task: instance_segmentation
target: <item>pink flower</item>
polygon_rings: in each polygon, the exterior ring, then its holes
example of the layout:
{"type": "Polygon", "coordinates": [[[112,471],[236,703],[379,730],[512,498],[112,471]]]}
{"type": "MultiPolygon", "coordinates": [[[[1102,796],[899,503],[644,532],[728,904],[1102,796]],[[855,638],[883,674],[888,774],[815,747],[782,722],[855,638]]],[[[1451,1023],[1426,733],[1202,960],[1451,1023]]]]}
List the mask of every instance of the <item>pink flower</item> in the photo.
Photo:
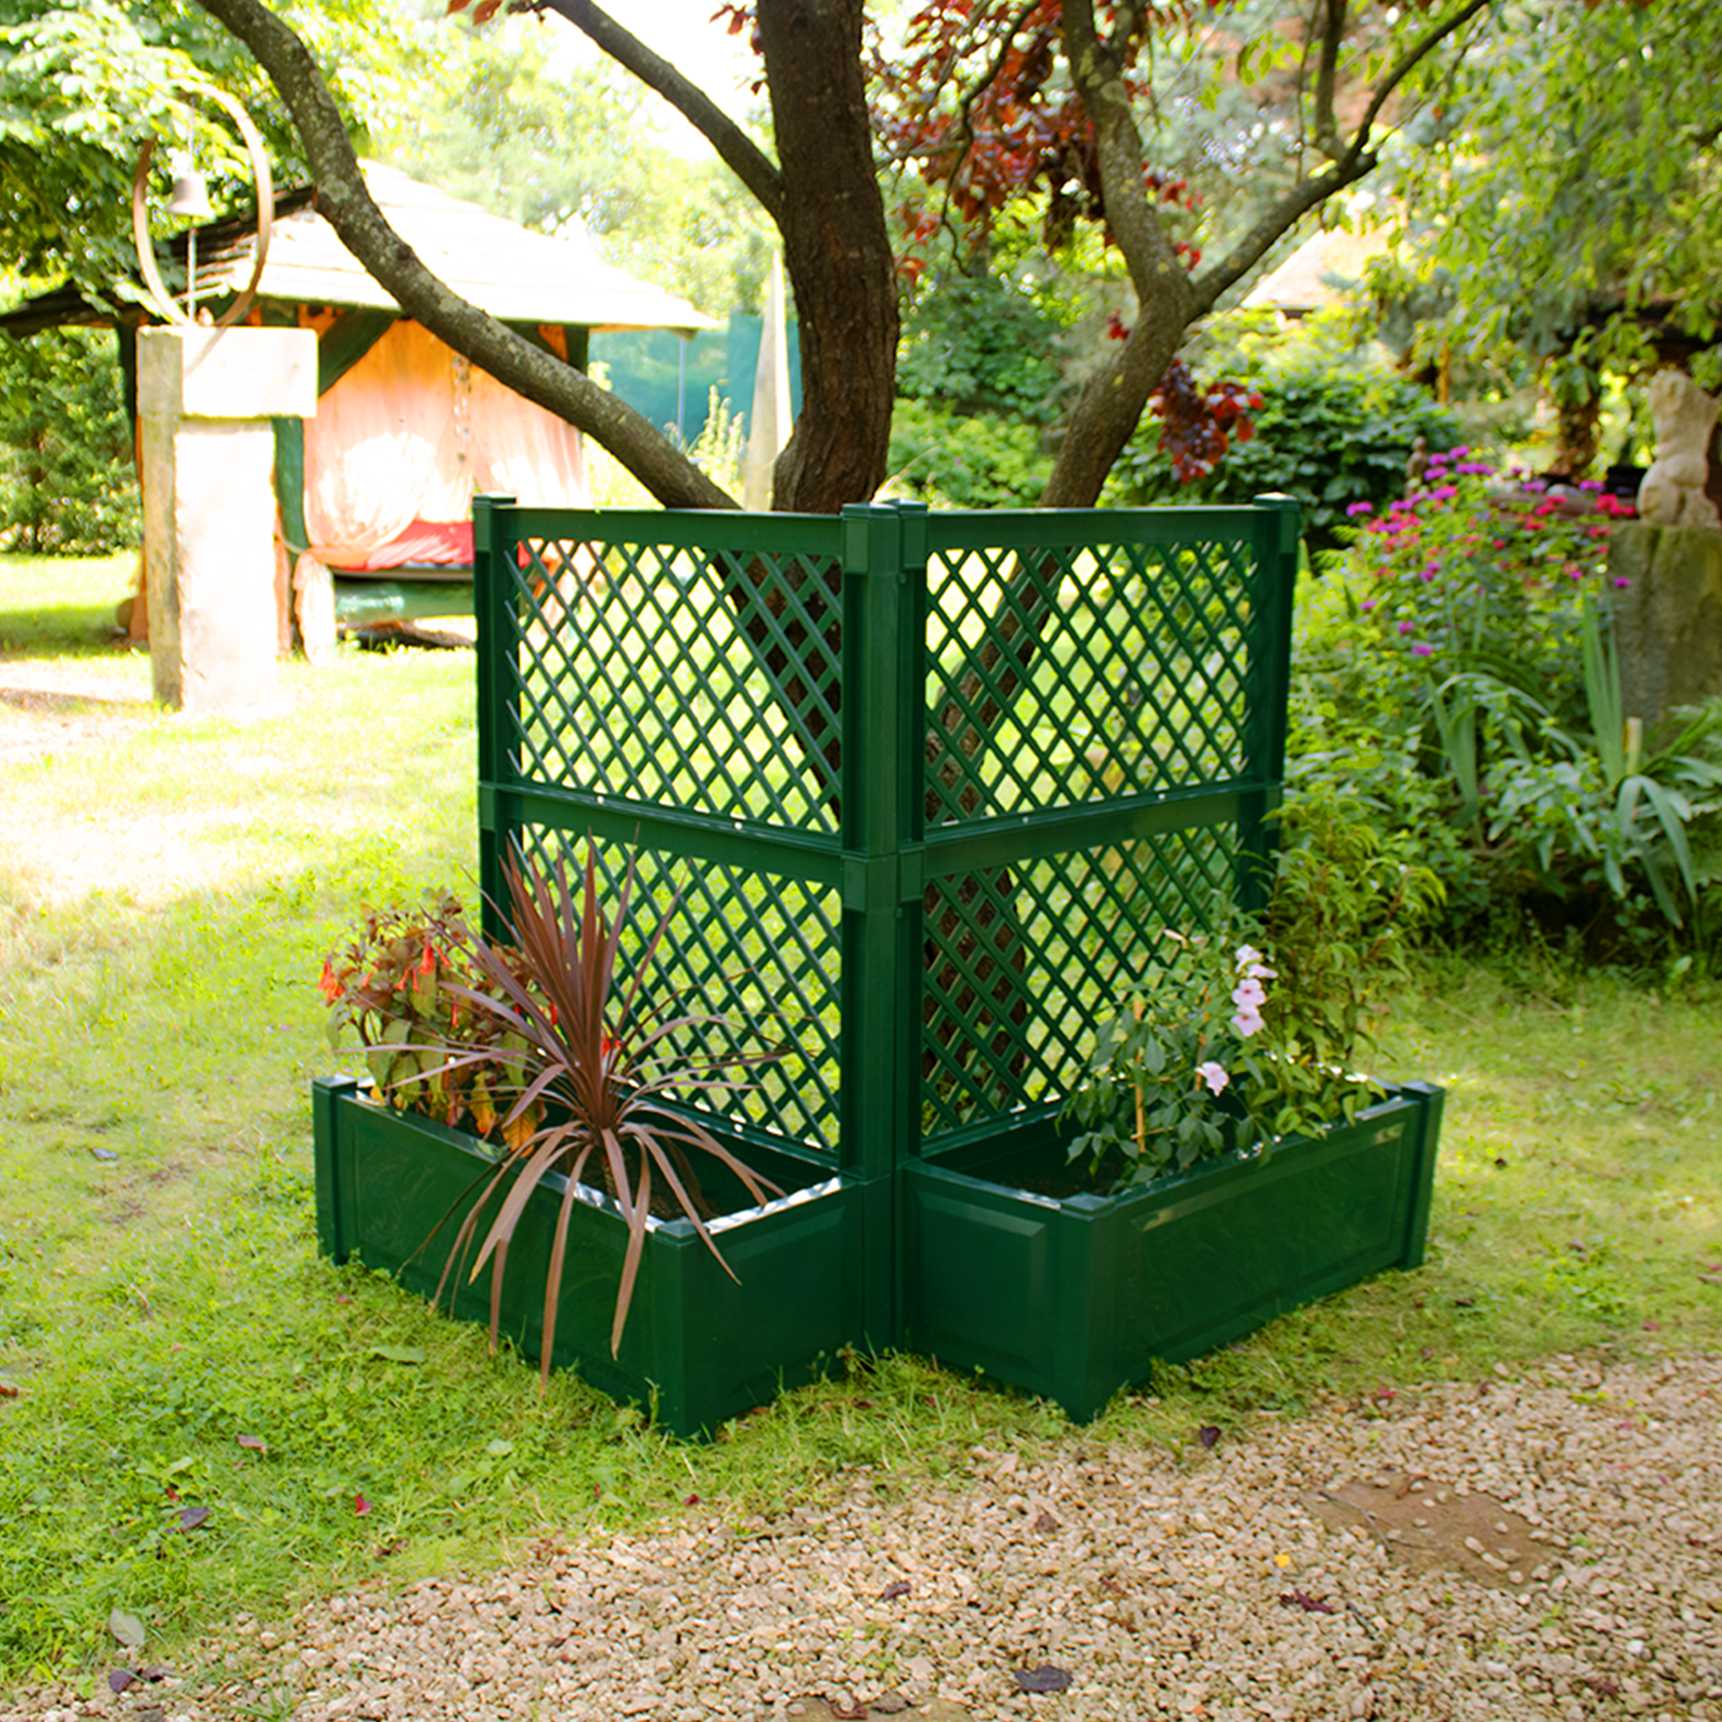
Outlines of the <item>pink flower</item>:
{"type": "Polygon", "coordinates": [[[1358,500],[1347,505],[1345,512],[1350,517],[1357,517],[1373,513],[1373,507],[1371,503],[1365,500],[1358,500]]]}
{"type": "Polygon", "coordinates": [[[1216,1061],[1209,1060],[1199,1065],[1196,1070],[1197,1075],[1213,1095],[1220,1095],[1229,1084],[1230,1078],[1224,1067],[1216,1061]]]}
{"type": "Polygon", "coordinates": [[[1435,649],[1430,643],[1420,641],[1412,643],[1411,650],[1414,655],[1425,657],[1432,655],[1435,649]]]}
{"type": "Polygon", "coordinates": [[[1615,588],[1620,589],[1625,589],[1630,587],[1632,583],[1631,578],[1624,576],[1615,576],[1612,583],[1615,588]]]}
{"type": "Polygon", "coordinates": [[[1241,1037],[1250,1038],[1265,1026],[1260,1010],[1253,1007],[1241,1006],[1231,1020],[1233,1028],[1241,1037]]]}
{"type": "Polygon", "coordinates": [[[1234,989],[1231,996],[1234,1003],[1239,1007],[1240,1011],[1259,1010],[1266,997],[1265,989],[1259,979],[1247,976],[1234,989]]]}
{"type": "Polygon", "coordinates": [[[1397,626],[1398,632],[1402,635],[1408,635],[1414,632],[1415,623],[1408,621],[1400,621],[1397,626]]]}

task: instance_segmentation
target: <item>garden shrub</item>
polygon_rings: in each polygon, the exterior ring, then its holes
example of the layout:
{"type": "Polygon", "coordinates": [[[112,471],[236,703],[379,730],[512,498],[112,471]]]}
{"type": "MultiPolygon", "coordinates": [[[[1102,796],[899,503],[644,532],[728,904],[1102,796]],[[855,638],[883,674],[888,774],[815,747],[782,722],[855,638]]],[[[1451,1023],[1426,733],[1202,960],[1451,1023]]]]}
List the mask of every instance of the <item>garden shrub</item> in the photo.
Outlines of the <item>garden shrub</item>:
{"type": "Polygon", "coordinates": [[[929,401],[898,400],[894,414],[889,451],[890,490],[937,504],[961,507],[1019,507],[1036,505],[1052,467],[1052,456],[1041,447],[1041,434],[1036,425],[990,413],[971,413],[929,401]]]}
{"type": "Polygon", "coordinates": [[[132,434],[111,334],[82,329],[45,331],[27,340],[0,338],[0,549],[24,554],[101,555],[136,545],[141,532],[139,497],[132,457],[132,434]]]}
{"type": "Polygon", "coordinates": [[[1648,736],[1625,722],[1612,644],[1607,547],[1620,508],[1595,487],[1555,499],[1538,479],[1504,482],[1459,448],[1435,458],[1423,488],[1378,510],[1361,498],[1350,506],[1355,525],[1333,589],[1305,610],[1288,779],[1294,792],[1339,783],[1356,794],[1358,810],[1385,830],[1413,830],[1447,893],[1449,930],[1473,933],[1508,909],[1555,926],[1576,926],[1629,951],[1655,924],[1687,936],[1709,924],[1703,905],[1722,799],[1722,713],[1677,715],[1648,736]]]}
{"type": "Polygon", "coordinates": [[[995,414],[1022,423],[1045,425],[1059,417],[1061,373],[1053,352],[1062,326],[1033,297],[1009,281],[990,275],[955,275],[924,293],[907,319],[898,373],[898,391],[905,399],[937,403],[969,413],[995,414]]]}
{"type": "Polygon", "coordinates": [[[1132,506],[1183,502],[1241,503],[1267,491],[1294,495],[1302,505],[1306,540],[1313,551],[1331,550],[1338,542],[1347,504],[1361,499],[1379,507],[1404,490],[1408,458],[1419,435],[1430,449],[1444,449],[1459,439],[1458,420],[1421,388],[1381,365],[1340,359],[1322,352],[1306,352],[1281,361],[1255,354],[1236,380],[1244,390],[1262,395],[1262,406],[1251,414],[1255,434],[1247,441],[1235,439],[1211,476],[1191,484],[1181,483],[1159,445],[1160,422],[1146,417],[1118,461],[1108,482],[1107,500],[1132,506]]]}

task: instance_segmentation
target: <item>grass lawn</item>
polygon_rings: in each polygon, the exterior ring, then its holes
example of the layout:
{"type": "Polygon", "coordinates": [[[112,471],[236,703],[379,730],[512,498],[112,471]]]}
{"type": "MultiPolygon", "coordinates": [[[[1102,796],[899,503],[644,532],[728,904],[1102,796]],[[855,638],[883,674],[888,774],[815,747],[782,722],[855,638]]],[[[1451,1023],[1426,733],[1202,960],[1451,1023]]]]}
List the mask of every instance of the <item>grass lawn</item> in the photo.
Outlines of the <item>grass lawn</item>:
{"type": "MultiPolygon", "coordinates": [[[[167,718],[148,707],[148,662],[103,643],[128,568],[121,562],[0,567],[0,949],[10,981],[0,997],[0,1384],[0,1589],[0,1684],[97,1667],[111,1608],[139,1615],[162,1662],[242,1608],[272,1613],[314,1590],[488,1560],[532,1533],[635,1523],[679,1511],[690,1495],[740,1514],[806,1498],[844,1468],[868,1466],[887,1490],[964,1466],[974,1443],[1092,1443],[1053,1411],[908,1359],[858,1363],[846,1380],[800,1391],[704,1448],[675,1443],[566,1376],[541,1399],[534,1374],[371,1273],[330,1268],[314,1254],[307,1080],[332,1066],[314,982],[321,958],[363,906],[468,883],[475,860],[470,656],[346,652],[324,673],[289,667],[290,713],[249,727],[167,718]],[[186,1505],[210,1509],[202,1529],[176,1528],[186,1505]]],[[[1451,1087],[1429,1265],[1340,1295],[1113,1407],[1097,1434],[1124,1442],[1176,1441],[1343,1394],[1370,1414],[1379,1391],[1562,1350],[1722,1346],[1722,1287],[1700,1273],[1722,1253],[1722,999],[1712,990],[1659,995],[1613,976],[1441,961],[1399,1002],[1390,1036],[1392,1074],[1431,1076],[1451,1087]]]]}

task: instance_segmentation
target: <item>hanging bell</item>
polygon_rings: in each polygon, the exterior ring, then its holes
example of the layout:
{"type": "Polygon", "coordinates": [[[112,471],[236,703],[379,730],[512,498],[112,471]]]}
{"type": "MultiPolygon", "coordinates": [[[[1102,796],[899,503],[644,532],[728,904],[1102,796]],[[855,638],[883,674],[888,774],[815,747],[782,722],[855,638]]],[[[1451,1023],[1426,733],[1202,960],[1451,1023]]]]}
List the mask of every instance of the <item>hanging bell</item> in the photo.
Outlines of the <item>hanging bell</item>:
{"type": "Polygon", "coordinates": [[[177,152],[173,159],[174,178],[167,207],[171,214],[202,221],[213,219],[214,211],[210,202],[207,179],[195,166],[188,152],[177,152]]]}

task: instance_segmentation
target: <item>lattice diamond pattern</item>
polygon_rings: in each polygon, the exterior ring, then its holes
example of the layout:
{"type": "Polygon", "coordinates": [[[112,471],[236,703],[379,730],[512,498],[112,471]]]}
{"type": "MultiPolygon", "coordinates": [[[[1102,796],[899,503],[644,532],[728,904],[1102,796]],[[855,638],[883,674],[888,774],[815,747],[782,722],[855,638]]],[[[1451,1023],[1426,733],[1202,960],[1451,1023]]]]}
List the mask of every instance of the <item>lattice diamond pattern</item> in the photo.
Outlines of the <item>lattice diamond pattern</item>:
{"type": "Polygon", "coordinates": [[[700,547],[550,539],[523,543],[513,579],[519,614],[520,761],[524,778],[657,806],[835,836],[839,826],[841,613],[834,574],[804,556],[733,555],[700,547]]]}
{"type": "Polygon", "coordinates": [[[1095,1026],[1113,1010],[1125,978],[1155,959],[1162,928],[1191,931],[1217,925],[1234,889],[1239,834],[1229,826],[1178,830],[1123,844],[1056,855],[937,884],[926,895],[922,1092],[925,1133],[930,1136],[1064,1095],[1082,1071],[1095,1026]]]}
{"type": "Polygon", "coordinates": [[[949,824],[1233,779],[1243,772],[1253,550],[1241,543],[1203,542],[1174,546],[1073,544],[1020,551],[973,549],[934,553],[928,571],[928,822],[949,824]]]}
{"type": "MultiPolygon", "coordinates": [[[[733,1123],[754,1125],[800,1144],[835,1152],[838,1142],[840,922],[841,900],[837,890],[765,873],[641,848],[635,852],[635,884],[619,965],[625,976],[667,911],[673,916],[642,984],[639,1012],[662,1021],[690,1012],[724,1019],[728,1035],[705,1023],[666,1037],[666,1046],[691,1062],[708,1062],[732,1051],[751,1055],[780,1046],[787,1054],[739,1073],[738,1084],[689,1097],[690,1103],[733,1123]]],[[[527,857],[544,868],[565,857],[571,873],[584,866],[585,840],[553,828],[527,825],[521,835],[527,857]]],[[[613,905],[627,871],[628,846],[599,844],[598,867],[607,902],[613,905]]]]}

